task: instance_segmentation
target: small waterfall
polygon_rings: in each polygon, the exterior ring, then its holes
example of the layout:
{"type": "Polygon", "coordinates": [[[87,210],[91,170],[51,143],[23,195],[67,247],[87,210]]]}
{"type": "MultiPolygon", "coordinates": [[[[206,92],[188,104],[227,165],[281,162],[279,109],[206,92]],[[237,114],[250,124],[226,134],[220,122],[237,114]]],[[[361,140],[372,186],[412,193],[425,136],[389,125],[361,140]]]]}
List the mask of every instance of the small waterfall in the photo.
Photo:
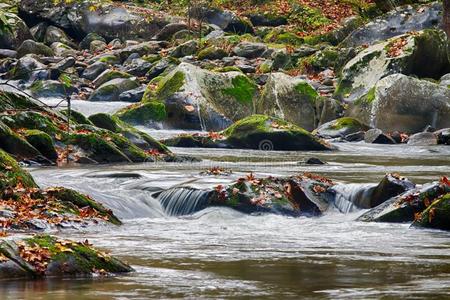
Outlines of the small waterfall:
{"type": "Polygon", "coordinates": [[[179,216],[192,214],[203,209],[207,207],[209,198],[211,191],[206,190],[202,190],[191,188],[178,187],[180,188],[173,188],[162,192],[157,195],[157,199],[160,201],[161,205],[166,213],[171,216],[179,216]]]}
{"type": "Polygon", "coordinates": [[[346,214],[360,209],[365,200],[370,198],[377,184],[339,184],[331,188],[335,193],[335,197],[334,204],[337,209],[341,212],[346,214]]]}

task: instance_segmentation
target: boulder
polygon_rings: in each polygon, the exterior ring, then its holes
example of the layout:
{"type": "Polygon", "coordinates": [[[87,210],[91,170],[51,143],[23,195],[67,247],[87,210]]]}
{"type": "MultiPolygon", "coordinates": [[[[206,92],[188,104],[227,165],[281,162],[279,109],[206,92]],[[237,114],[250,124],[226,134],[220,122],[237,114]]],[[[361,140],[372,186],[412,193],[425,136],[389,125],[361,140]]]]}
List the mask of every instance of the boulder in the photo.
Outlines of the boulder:
{"type": "Polygon", "coordinates": [[[91,32],[86,35],[80,43],[79,46],[82,49],[90,49],[91,42],[96,41],[101,41],[106,43],[106,40],[100,35],[94,32],[91,32]]]}
{"type": "Polygon", "coordinates": [[[434,202],[417,217],[412,226],[416,227],[425,228],[430,228],[444,230],[450,230],[450,217],[449,219],[450,211],[450,193],[447,193],[434,201],[434,202]]]}
{"type": "Polygon", "coordinates": [[[31,159],[35,158],[41,154],[37,149],[16,133],[10,129],[7,125],[0,121],[0,148],[13,155],[19,159],[31,159]]]}
{"type": "Polygon", "coordinates": [[[76,88],[72,86],[67,86],[63,83],[59,81],[53,80],[38,80],[33,83],[30,88],[31,93],[34,97],[41,98],[47,98],[51,97],[58,98],[64,98],[68,97],[72,94],[77,92],[76,88]]]}
{"type": "Polygon", "coordinates": [[[187,24],[183,23],[170,23],[163,27],[154,37],[157,40],[170,40],[174,34],[182,30],[184,30],[188,29],[188,28],[187,24]]]}
{"type": "Polygon", "coordinates": [[[34,39],[29,29],[23,20],[16,15],[8,12],[4,12],[3,15],[6,20],[9,26],[3,30],[0,30],[0,48],[3,48],[16,50],[21,46],[24,41],[34,39]]]}
{"type": "Polygon", "coordinates": [[[93,85],[97,88],[105,83],[114,79],[123,78],[129,78],[133,77],[130,74],[112,69],[107,69],[95,78],[92,82],[93,85]]]}
{"type": "Polygon", "coordinates": [[[98,77],[100,74],[106,70],[107,70],[108,66],[106,63],[102,62],[98,61],[100,62],[96,62],[90,65],[85,69],[84,70],[81,76],[91,81],[98,77]]]}
{"type": "Polygon", "coordinates": [[[372,222],[372,221],[379,222],[388,222],[397,223],[412,222],[437,199],[439,199],[450,192],[450,187],[447,182],[444,180],[440,182],[425,184],[424,186],[415,188],[388,200],[376,207],[362,214],[357,220],[359,221],[372,222]]]}
{"type": "Polygon", "coordinates": [[[308,150],[332,150],[332,146],[321,140],[302,128],[278,118],[261,115],[255,115],[242,119],[223,131],[223,135],[227,138],[227,142],[235,148],[267,150],[307,151],[308,150]]]}
{"type": "Polygon", "coordinates": [[[430,146],[437,145],[438,143],[438,136],[431,132],[423,132],[421,133],[417,133],[410,136],[407,143],[408,145],[419,146],[430,146]]]}
{"type": "MultiPolygon", "coordinates": [[[[17,186],[19,182],[26,188],[36,188],[37,186],[32,177],[28,172],[21,168],[15,159],[11,157],[8,153],[1,149],[0,150],[0,168],[2,176],[0,176],[0,196],[2,196],[5,190],[9,188],[13,188],[17,186]]],[[[0,128],[2,126],[0,122],[0,128]]]]}
{"type": "Polygon", "coordinates": [[[10,72],[12,79],[21,79],[33,81],[38,80],[43,80],[48,79],[49,75],[50,75],[48,70],[46,66],[31,55],[27,55],[20,58],[17,62],[16,66],[10,72]]]}
{"type": "Polygon", "coordinates": [[[380,41],[410,32],[419,31],[426,29],[436,28],[440,28],[442,21],[442,3],[434,2],[419,7],[409,6],[399,7],[375,19],[353,31],[342,43],[343,46],[350,47],[360,46],[365,44],[372,45],[380,41]]]}
{"type": "Polygon", "coordinates": [[[370,129],[370,127],[362,123],[356,119],[348,117],[343,117],[345,118],[340,118],[326,123],[322,125],[315,129],[313,133],[320,137],[330,139],[335,138],[339,138],[339,137],[343,138],[351,134],[354,134],[362,131],[364,132],[370,129]]]}
{"type": "Polygon", "coordinates": [[[380,129],[375,128],[367,131],[364,136],[364,140],[366,143],[379,144],[394,144],[396,143],[390,136],[383,133],[380,129]]]}
{"type": "Polygon", "coordinates": [[[17,57],[20,58],[26,55],[27,54],[33,54],[45,56],[50,57],[55,55],[53,50],[44,44],[42,43],[36,42],[30,39],[28,39],[23,42],[17,49],[17,57]]]}
{"type": "Polygon", "coordinates": [[[396,74],[384,78],[378,82],[374,88],[364,97],[350,106],[347,114],[365,122],[386,132],[398,131],[412,133],[420,132],[428,125],[438,129],[450,127],[450,89],[442,87],[431,82],[410,77],[400,74],[396,74]]]}
{"type": "Polygon", "coordinates": [[[167,118],[163,124],[173,128],[216,130],[222,130],[236,121],[252,114],[253,110],[253,103],[258,91],[255,83],[240,72],[214,73],[186,63],[181,63],[170,73],[160,80],[155,90],[150,84],[143,98],[144,103],[155,100],[164,104],[167,118]]]}
{"type": "Polygon", "coordinates": [[[228,11],[224,11],[218,8],[214,8],[203,6],[195,6],[188,12],[191,17],[201,20],[206,20],[208,23],[216,25],[226,32],[231,32],[237,34],[253,33],[254,31],[252,24],[241,18],[232,12],[228,11]]]}
{"type": "Polygon", "coordinates": [[[24,134],[25,139],[34,147],[44,156],[48,159],[54,161],[59,157],[55,149],[55,147],[52,138],[46,133],[39,130],[27,130],[24,134]]]}
{"type": "Polygon", "coordinates": [[[321,99],[318,93],[306,80],[296,77],[292,77],[283,73],[271,73],[262,93],[261,98],[257,101],[256,110],[257,113],[275,116],[284,119],[308,130],[312,130],[316,128],[319,123],[320,115],[317,111],[319,110],[321,99]]]}
{"type": "Polygon", "coordinates": [[[134,89],[140,86],[133,78],[116,78],[105,83],[100,86],[93,92],[89,98],[89,101],[120,101],[120,94],[126,91],[134,89]]]}
{"type": "Polygon", "coordinates": [[[68,37],[64,31],[57,27],[53,26],[48,26],[44,37],[44,41],[43,41],[46,45],[51,46],[53,43],[58,42],[65,44],[71,47],[72,48],[76,48],[77,46],[76,44],[72,42],[72,40],[68,37]]]}
{"type": "Polygon", "coordinates": [[[254,58],[262,57],[260,56],[267,50],[267,46],[266,45],[262,43],[242,42],[241,42],[233,48],[233,53],[237,56],[253,59],[254,58]]]}
{"type": "Polygon", "coordinates": [[[210,46],[198,52],[197,57],[200,60],[207,60],[205,59],[212,60],[221,59],[228,56],[228,53],[223,49],[219,47],[215,46],[210,46]]]}
{"type": "Polygon", "coordinates": [[[446,35],[443,31],[437,30],[426,30],[421,32],[402,35],[371,46],[363,50],[347,63],[342,70],[335,96],[341,100],[345,100],[349,102],[353,102],[358,100],[369,92],[379,80],[392,74],[399,73],[407,75],[416,75],[420,77],[438,78],[449,69],[449,61],[447,55],[447,40],[446,35]]]}
{"type": "Polygon", "coordinates": [[[30,31],[35,41],[42,42],[44,42],[45,35],[48,27],[50,25],[45,22],[41,22],[30,28],[30,31]]]}
{"type": "Polygon", "coordinates": [[[193,55],[198,52],[198,42],[195,40],[191,40],[179,45],[175,48],[173,50],[170,54],[172,56],[178,58],[193,55]]]}
{"type": "Polygon", "coordinates": [[[44,20],[62,29],[81,40],[89,33],[96,33],[109,40],[119,38],[124,40],[129,39],[149,39],[157,33],[168,23],[162,13],[159,13],[157,17],[147,18],[129,6],[125,5],[119,7],[106,2],[96,6],[93,11],[91,3],[74,1],[72,2],[61,2],[55,5],[53,2],[41,0],[24,0],[20,2],[19,9],[22,15],[28,18],[44,20]]]}
{"type": "Polygon", "coordinates": [[[55,56],[64,57],[71,57],[69,56],[76,57],[77,55],[77,51],[63,43],[59,42],[55,42],[51,44],[51,48],[53,51],[55,56]]]}

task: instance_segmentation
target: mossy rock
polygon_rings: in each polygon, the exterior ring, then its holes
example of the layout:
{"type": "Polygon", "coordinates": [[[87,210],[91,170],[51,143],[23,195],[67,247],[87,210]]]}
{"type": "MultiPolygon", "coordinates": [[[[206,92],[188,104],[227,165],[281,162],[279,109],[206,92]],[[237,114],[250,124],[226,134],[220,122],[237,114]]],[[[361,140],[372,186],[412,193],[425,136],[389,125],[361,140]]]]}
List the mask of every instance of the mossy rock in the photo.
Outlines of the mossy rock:
{"type": "Polygon", "coordinates": [[[4,190],[9,187],[16,187],[20,183],[26,188],[36,188],[37,185],[31,175],[20,167],[15,159],[13,158],[7,153],[0,148],[0,191],[3,193],[4,190]]]}
{"type": "Polygon", "coordinates": [[[253,115],[237,122],[222,132],[227,138],[227,142],[237,148],[244,148],[266,150],[330,150],[333,148],[325,142],[315,137],[310,133],[302,128],[278,118],[261,115],[253,115]]]}
{"type": "MultiPolygon", "coordinates": [[[[90,125],[94,125],[88,118],[81,113],[77,111],[73,110],[71,110],[71,121],[76,123],[79,124],[90,125]]],[[[68,112],[66,109],[59,112],[66,116],[67,116],[68,112]]]]}
{"type": "Polygon", "coordinates": [[[242,70],[235,66],[224,66],[226,67],[222,67],[213,69],[214,72],[224,73],[231,72],[241,72],[242,74],[242,70]]]}
{"type": "Polygon", "coordinates": [[[27,158],[30,159],[35,158],[41,154],[39,151],[28,142],[16,133],[9,128],[6,124],[0,121],[0,148],[1,148],[19,159],[23,159],[27,158]]]}
{"type": "MultiPolygon", "coordinates": [[[[33,129],[40,130],[52,136],[61,131],[57,126],[54,119],[50,118],[50,116],[40,112],[32,111],[22,111],[12,115],[1,117],[1,121],[2,121],[6,124],[13,129],[22,129],[24,128],[32,130],[33,129]]],[[[62,119],[58,121],[63,121],[62,119]]]]}
{"type": "Polygon", "coordinates": [[[64,98],[76,92],[78,90],[74,87],[68,87],[60,81],[52,80],[38,80],[33,83],[30,88],[31,93],[34,97],[43,98],[53,97],[60,98],[64,98]]]}
{"type": "Polygon", "coordinates": [[[20,46],[17,50],[17,57],[19,58],[24,56],[27,54],[33,54],[51,57],[55,55],[53,50],[49,47],[42,43],[39,43],[32,40],[25,40],[20,46]]]}
{"type": "Polygon", "coordinates": [[[200,60],[204,60],[208,59],[210,60],[221,59],[228,56],[228,54],[224,49],[214,46],[210,46],[198,52],[197,57],[200,60]]]}
{"type": "Polygon", "coordinates": [[[46,133],[39,130],[27,130],[24,134],[25,139],[42,154],[42,155],[51,160],[55,161],[58,157],[52,138],[46,133]]]}
{"type": "Polygon", "coordinates": [[[414,221],[413,226],[417,227],[430,228],[444,230],[450,230],[450,193],[448,193],[433,202],[428,208],[421,213],[419,218],[414,221]]]}
{"type": "Polygon", "coordinates": [[[111,115],[104,113],[99,113],[97,114],[91,115],[88,119],[96,126],[116,133],[121,131],[119,127],[115,121],[113,119],[111,115]]]}
{"type": "Polygon", "coordinates": [[[167,116],[165,106],[165,104],[157,101],[152,101],[148,102],[143,102],[131,105],[118,111],[115,115],[120,119],[131,124],[136,125],[143,125],[154,122],[160,122],[165,120],[167,116]]]}
{"type": "MultiPolygon", "coordinates": [[[[166,76],[164,79],[159,82],[156,91],[156,97],[157,99],[162,101],[166,100],[169,96],[176,92],[184,85],[186,78],[185,79],[185,74],[183,72],[177,71],[179,72],[175,72],[172,76],[166,76]]],[[[150,100],[149,98],[150,94],[149,95],[146,90],[146,93],[144,94],[143,101],[150,100]]]]}
{"type": "Polygon", "coordinates": [[[114,79],[121,78],[131,78],[132,76],[128,73],[116,70],[108,69],[101,73],[92,83],[97,87],[98,87],[105,83],[114,79]]]}
{"type": "Polygon", "coordinates": [[[35,109],[39,110],[40,107],[38,103],[32,99],[7,86],[0,86],[0,111],[3,111],[13,109],[35,109]]]}
{"type": "Polygon", "coordinates": [[[117,225],[121,225],[122,223],[113,213],[112,211],[106,208],[101,204],[97,202],[89,197],[78,192],[74,190],[65,188],[52,188],[45,190],[46,194],[57,199],[61,201],[70,203],[74,205],[79,208],[83,208],[88,207],[95,209],[100,215],[107,218],[108,222],[117,225]]]}
{"type": "Polygon", "coordinates": [[[232,83],[233,87],[224,89],[223,92],[225,94],[233,97],[238,102],[242,104],[251,106],[253,103],[253,99],[256,93],[257,89],[257,85],[251,80],[246,76],[243,75],[232,78],[232,83]]]}
{"type": "Polygon", "coordinates": [[[83,134],[79,134],[75,133],[70,135],[63,140],[67,144],[78,146],[86,152],[88,157],[89,158],[99,163],[127,162],[132,162],[114,143],[106,139],[100,135],[96,133],[83,134]]]}
{"type": "Polygon", "coordinates": [[[89,101],[120,101],[120,94],[126,91],[138,88],[139,84],[131,78],[116,78],[105,83],[100,86],[93,92],[89,98],[89,101]]]}
{"type": "Polygon", "coordinates": [[[26,238],[20,241],[4,240],[0,243],[0,252],[3,256],[6,259],[0,263],[0,270],[5,278],[36,278],[62,276],[91,276],[96,273],[120,273],[134,271],[130,266],[92,247],[87,241],[83,242],[76,242],[42,234],[26,238]],[[46,253],[32,262],[27,262],[28,259],[23,258],[18,246],[20,244],[28,248],[36,249],[40,253],[46,253]]]}
{"type": "Polygon", "coordinates": [[[344,117],[329,122],[322,125],[320,127],[313,131],[313,133],[321,137],[326,138],[333,138],[344,137],[350,134],[355,133],[362,131],[366,131],[370,129],[370,127],[364,124],[358,120],[350,117],[344,117]]]}

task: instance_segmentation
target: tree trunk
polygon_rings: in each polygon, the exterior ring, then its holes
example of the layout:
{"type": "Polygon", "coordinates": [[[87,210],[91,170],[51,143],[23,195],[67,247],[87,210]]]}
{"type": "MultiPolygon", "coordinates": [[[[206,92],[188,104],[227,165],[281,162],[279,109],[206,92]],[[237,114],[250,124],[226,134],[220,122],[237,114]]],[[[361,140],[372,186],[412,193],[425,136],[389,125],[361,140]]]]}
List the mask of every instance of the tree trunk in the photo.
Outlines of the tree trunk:
{"type": "Polygon", "coordinates": [[[443,3],[443,28],[446,33],[448,38],[450,38],[450,0],[444,0],[443,3]]]}

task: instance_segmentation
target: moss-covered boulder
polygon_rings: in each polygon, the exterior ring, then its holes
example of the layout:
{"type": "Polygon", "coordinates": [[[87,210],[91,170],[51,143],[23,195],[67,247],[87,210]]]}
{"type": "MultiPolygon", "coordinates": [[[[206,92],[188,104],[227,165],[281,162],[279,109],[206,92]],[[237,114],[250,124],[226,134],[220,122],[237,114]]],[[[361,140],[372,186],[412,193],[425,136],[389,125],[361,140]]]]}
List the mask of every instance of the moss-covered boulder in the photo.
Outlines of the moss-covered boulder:
{"type": "Polygon", "coordinates": [[[215,46],[211,46],[209,47],[205,48],[198,52],[197,57],[200,60],[204,60],[208,59],[210,60],[221,59],[229,55],[228,54],[224,49],[215,46]]]}
{"type": "Polygon", "coordinates": [[[9,188],[13,188],[20,184],[26,188],[33,188],[37,187],[37,186],[30,174],[24,170],[18,165],[17,161],[4,151],[0,148],[0,171],[1,169],[0,178],[0,190],[2,194],[5,190],[9,188]]]}
{"type": "Polygon", "coordinates": [[[109,273],[117,273],[130,272],[133,270],[130,266],[111,256],[94,248],[87,241],[83,242],[76,242],[47,235],[37,235],[32,237],[28,237],[22,240],[3,239],[0,243],[0,269],[1,279],[37,278],[61,276],[91,276],[95,274],[102,275],[106,275],[109,273]]]}
{"type": "Polygon", "coordinates": [[[23,135],[28,142],[34,147],[44,156],[50,160],[56,160],[58,157],[52,138],[46,133],[39,130],[26,130],[23,135]]]}
{"type": "MultiPolygon", "coordinates": [[[[222,130],[236,121],[252,114],[254,110],[254,101],[257,97],[258,91],[256,84],[249,78],[240,72],[217,73],[205,70],[187,63],[181,63],[178,67],[160,80],[155,89],[154,85],[149,85],[143,97],[143,102],[149,102],[156,101],[164,104],[167,117],[164,122],[167,127],[212,130],[222,130]]],[[[147,109],[154,109],[156,105],[146,106],[141,104],[138,108],[147,109]]],[[[163,114],[155,114],[159,116],[163,114]]]]}
{"type": "Polygon", "coordinates": [[[359,132],[364,132],[370,129],[370,127],[362,123],[358,120],[350,117],[343,117],[345,118],[340,118],[326,123],[322,125],[315,129],[313,133],[323,138],[328,138],[326,139],[335,138],[344,138],[348,135],[353,134],[359,132]]]}
{"type": "Polygon", "coordinates": [[[412,74],[422,77],[438,78],[449,69],[449,61],[447,55],[447,38],[445,32],[438,30],[426,30],[421,32],[402,35],[371,46],[363,50],[346,64],[342,71],[341,77],[336,91],[335,96],[342,100],[353,102],[369,92],[379,80],[391,74],[400,73],[408,75],[412,74]]]}
{"type": "Polygon", "coordinates": [[[50,57],[55,55],[53,50],[49,47],[42,43],[36,42],[34,40],[28,39],[23,42],[17,50],[17,57],[22,57],[26,55],[27,54],[33,54],[50,57]]]}
{"type": "Polygon", "coordinates": [[[99,114],[90,115],[88,119],[96,126],[100,128],[106,129],[113,132],[120,132],[120,129],[117,123],[114,121],[112,116],[108,114],[104,113],[97,113],[99,114]]]}
{"type": "Polygon", "coordinates": [[[26,23],[15,14],[7,12],[2,12],[4,20],[1,20],[7,22],[8,26],[4,26],[4,28],[0,29],[0,42],[1,48],[12,49],[16,49],[26,40],[33,38],[28,27],[27,27],[26,23]]]}
{"type": "Polygon", "coordinates": [[[0,148],[1,148],[19,159],[30,159],[35,158],[41,154],[39,151],[28,142],[16,133],[9,128],[6,124],[0,121],[0,148]]]}
{"type": "Polygon", "coordinates": [[[47,98],[51,97],[60,98],[64,98],[69,96],[78,90],[72,86],[68,87],[63,83],[59,81],[55,80],[38,80],[33,83],[30,88],[31,93],[34,97],[41,98],[47,98]]]}
{"type": "Polygon", "coordinates": [[[146,102],[142,102],[133,104],[118,111],[115,115],[122,120],[131,124],[140,125],[151,125],[155,123],[161,122],[165,120],[167,116],[166,109],[164,103],[157,101],[150,101],[146,102]]]}
{"type": "Polygon", "coordinates": [[[116,70],[112,69],[108,69],[103,72],[94,79],[92,83],[97,87],[98,87],[111,80],[119,78],[128,78],[132,77],[130,74],[116,70]]]}
{"type": "Polygon", "coordinates": [[[422,131],[426,126],[430,125],[438,129],[450,127],[450,89],[425,80],[421,80],[401,74],[396,74],[385,77],[381,80],[364,96],[350,105],[346,115],[348,115],[380,129],[385,132],[391,132],[396,131],[414,133],[422,131]]]}
{"type": "Polygon", "coordinates": [[[440,182],[430,183],[418,188],[410,190],[398,196],[391,198],[378,206],[362,214],[358,219],[359,221],[376,222],[409,223],[420,217],[423,212],[434,202],[450,192],[450,186],[447,180],[441,180],[440,182]]]}
{"type": "Polygon", "coordinates": [[[281,73],[270,74],[261,96],[257,103],[256,109],[257,113],[275,116],[284,119],[308,130],[312,130],[316,128],[320,120],[320,110],[322,100],[318,93],[307,81],[281,73]]]}
{"type": "Polygon", "coordinates": [[[267,150],[332,150],[331,146],[322,140],[314,136],[309,132],[302,128],[281,119],[264,115],[253,115],[237,122],[225,130],[222,134],[227,138],[227,142],[236,148],[241,148],[267,150]]]}

